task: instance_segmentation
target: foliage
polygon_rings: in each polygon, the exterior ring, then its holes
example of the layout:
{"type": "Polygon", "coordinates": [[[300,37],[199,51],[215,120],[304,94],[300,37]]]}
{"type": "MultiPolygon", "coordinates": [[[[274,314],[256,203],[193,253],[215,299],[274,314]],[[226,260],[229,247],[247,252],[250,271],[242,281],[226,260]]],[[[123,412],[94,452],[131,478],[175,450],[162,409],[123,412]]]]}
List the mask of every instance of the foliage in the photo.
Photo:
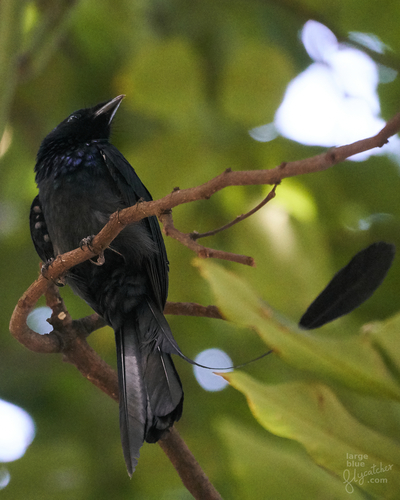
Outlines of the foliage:
{"type": "MultiPolygon", "coordinates": [[[[255,417],[264,427],[275,435],[295,440],[301,443],[317,464],[339,476],[337,487],[352,469],[346,465],[349,461],[345,459],[350,455],[365,458],[363,467],[359,467],[356,473],[370,472],[373,464],[392,472],[390,484],[385,489],[385,498],[396,498],[399,486],[400,446],[393,440],[358,421],[340,402],[340,384],[353,389],[355,398],[365,394],[374,397],[374,404],[378,406],[382,397],[398,403],[400,399],[400,388],[395,378],[400,362],[400,357],[393,353],[382,351],[376,341],[383,328],[389,338],[398,335],[397,326],[399,315],[385,322],[383,326],[374,325],[372,334],[337,340],[325,339],[298,331],[295,326],[278,318],[270,308],[261,302],[245,283],[216,264],[198,263],[213,288],[219,308],[227,318],[240,324],[255,329],[279,357],[295,367],[312,374],[312,378],[306,381],[293,381],[275,384],[262,383],[241,372],[223,375],[233,386],[245,394],[250,408],[255,417]],[[325,383],[338,382],[337,395],[325,383]]],[[[381,494],[382,485],[360,480],[358,486],[370,493],[381,494]]],[[[391,423],[394,427],[398,426],[398,413],[391,423]]],[[[362,409],[367,413],[371,403],[367,402],[362,409]]]]}
{"type": "MultiPolygon", "coordinates": [[[[38,275],[38,259],[29,238],[28,208],[36,192],[33,171],[36,152],[43,137],[72,111],[122,93],[127,94],[116,119],[112,142],[123,152],[156,199],[178,187],[185,188],[200,184],[226,169],[263,169],[322,152],[320,148],[306,147],[280,136],[269,143],[255,142],[247,130],[272,121],[289,81],[311,64],[297,34],[310,17],[325,23],[343,41],[353,31],[376,34],[391,50],[381,54],[368,51],[376,61],[399,70],[398,3],[340,2],[209,0],[190,2],[175,0],[53,2],[3,0],[0,5],[0,130],[7,126],[0,149],[0,261],[1,277],[0,396],[25,408],[34,417],[38,434],[23,458],[7,465],[12,481],[1,493],[3,497],[36,499],[189,498],[173,468],[158,446],[145,444],[135,477],[128,481],[119,444],[118,407],[57,356],[34,354],[17,345],[8,333],[8,320],[20,295],[38,275]]],[[[176,360],[185,390],[184,416],[176,426],[223,498],[294,498],[348,498],[343,481],[347,453],[363,454],[398,468],[399,398],[398,258],[379,291],[354,313],[310,334],[298,333],[293,325],[336,271],[362,248],[379,239],[399,244],[399,166],[387,156],[374,156],[363,162],[346,162],[327,171],[284,181],[277,189],[277,196],[262,212],[203,243],[208,246],[255,257],[257,269],[203,262],[201,267],[231,322],[201,318],[168,317],[181,350],[191,358],[207,347],[221,347],[238,363],[260,355],[268,344],[280,352],[229,376],[232,386],[219,393],[207,393],[200,388],[188,363],[176,360]],[[360,229],[359,220],[369,220],[366,229],[360,229]],[[251,413],[241,394],[250,402],[251,413]]],[[[207,231],[225,223],[256,205],[267,194],[269,186],[228,188],[209,200],[175,208],[174,222],[181,231],[207,231]]],[[[194,254],[173,240],[165,240],[171,265],[169,300],[214,303],[214,295],[192,262],[194,254]]],[[[355,485],[354,498],[395,498],[400,472],[386,472],[387,484],[355,485]]],[[[378,87],[384,120],[398,111],[399,77],[378,87]]],[[[115,364],[114,339],[109,328],[92,334],[89,342],[109,363],[115,364]]],[[[61,291],[75,319],[91,311],[67,289],[61,291]]]]}

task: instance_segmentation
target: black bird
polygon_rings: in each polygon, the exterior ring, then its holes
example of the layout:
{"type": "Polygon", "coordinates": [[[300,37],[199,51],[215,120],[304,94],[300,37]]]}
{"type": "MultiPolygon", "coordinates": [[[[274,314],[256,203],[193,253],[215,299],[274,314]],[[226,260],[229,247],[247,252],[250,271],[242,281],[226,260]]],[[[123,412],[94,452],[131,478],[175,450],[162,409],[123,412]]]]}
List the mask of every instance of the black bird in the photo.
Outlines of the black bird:
{"type": "MultiPolygon", "coordinates": [[[[181,417],[183,402],[182,386],[170,355],[180,352],[163,313],[168,291],[168,262],[164,244],[156,217],[150,217],[126,227],[114,240],[104,254],[104,265],[96,265],[89,260],[68,270],[66,281],[77,295],[86,301],[114,329],[116,342],[119,386],[121,442],[128,471],[130,477],[136,467],[140,449],[144,441],[155,442],[181,417]]],[[[44,262],[79,246],[84,239],[99,232],[115,211],[134,205],[142,200],[151,201],[151,196],[127,160],[109,141],[111,123],[124,95],[120,95],[109,101],[75,112],[59,124],[43,141],[38,152],[35,170],[39,193],[31,205],[30,224],[32,239],[38,254],[44,262]]]]}

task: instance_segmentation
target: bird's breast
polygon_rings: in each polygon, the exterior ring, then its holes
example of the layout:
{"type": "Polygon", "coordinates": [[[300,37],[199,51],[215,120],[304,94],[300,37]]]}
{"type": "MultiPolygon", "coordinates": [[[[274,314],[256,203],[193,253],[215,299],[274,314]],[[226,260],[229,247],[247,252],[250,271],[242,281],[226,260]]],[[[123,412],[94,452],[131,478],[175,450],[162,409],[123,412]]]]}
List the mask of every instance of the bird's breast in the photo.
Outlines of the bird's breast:
{"type": "Polygon", "coordinates": [[[123,207],[122,201],[114,182],[97,148],[88,148],[88,150],[82,150],[66,151],[53,158],[51,175],[39,182],[39,194],[49,234],[56,253],[63,253],[77,247],[82,239],[93,234],[97,234],[107,222],[112,213],[123,207]]]}

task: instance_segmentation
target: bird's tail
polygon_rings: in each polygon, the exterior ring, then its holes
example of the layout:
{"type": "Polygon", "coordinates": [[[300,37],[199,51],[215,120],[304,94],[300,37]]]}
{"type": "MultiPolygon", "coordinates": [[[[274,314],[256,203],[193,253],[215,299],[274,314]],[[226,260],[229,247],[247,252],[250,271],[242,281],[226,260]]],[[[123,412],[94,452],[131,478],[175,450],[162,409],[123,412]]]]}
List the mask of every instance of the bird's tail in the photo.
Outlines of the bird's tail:
{"type": "Polygon", "coordinates": [[[138,462],[140,448],[145,440],[149,442],[155,442],[181,417],[183,402],[183,393],[180,380],[169,353],[175,352],[173,347],[175,343],[167,322],[161,312],[149,302],[144,302],[135,312],[132,317],[127,318],[122,327],[115,329],[117,352],[120,407],[120,427],[123,452],[129,475],[131,476],[138,462]]]}

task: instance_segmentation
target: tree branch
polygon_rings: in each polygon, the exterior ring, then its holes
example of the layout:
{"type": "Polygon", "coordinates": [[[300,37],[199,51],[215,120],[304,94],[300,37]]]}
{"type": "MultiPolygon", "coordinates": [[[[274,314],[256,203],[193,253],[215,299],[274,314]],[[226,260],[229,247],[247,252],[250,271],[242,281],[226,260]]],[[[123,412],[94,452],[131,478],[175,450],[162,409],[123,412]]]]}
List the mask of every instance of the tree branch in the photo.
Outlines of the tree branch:
{"type": "Polygon", "coordinates": [[[358,141],[348,145],[332,148],[326,152],[307,159],[284,163],[273,169],[266,170],[234,171],[228,169],[216,177],[199,186],[182,190],[177,189],[168,195],[158,200],[147,202],[142,202],[112,215],[110,221],[94,239],[92,245],[97,254],[106,248],[120,231],[128,224],[153,215],[159,216],[179,205],[209,198],[217,192],[229,186],[272,184],[279,184],[284,178],[296,176],[325,170],[339,163],[356,154],[379,147],[385,146],[389,138],[400,130],[400,112],[391,119],[379,133],[372,137],[358,141]]]}
{"type": "Polygon", "coordinates": [[[235,254],[229,252],[217,250],[203,246],[198,243],[192,238],[191,234],[183,233],[176,229],[173,223],[172,213],[170,210],[168,213],[164,213],[159,216],[159,219],[163,225],[163,231],[166,235],[175,239],[195,252],[200,258],[217,258],[234,262],[255,267],[255,263],[252,257],[235,254]]]}
{"type": "Polygon", "coordinates": [[[272,190],[268,194],[266,198],[253,209],[246,213],[236,217],[235,219],[221,227],[204,233],[199,233],[195,231],[188,235],[194,240],[206,237],[213,236],[218,233],[223,231],[244,220],[249,217],[255,213],[263,207],[271,200],[275,197],[275,193],[277,185],[275,184],[272,190]]]}
{"type": "Polygon", "coordinates": [[[222,500],[222,498],[210,482],[205,474],[200,467],[184,441],[173,426],[168,433],[159,442],[161,447],[168,457],[179,474],[183,483],[196,499],[207,500],[222,500]],[[196,481],[193,481],[194,470],[196,481]]]}
{"type": "MultiPolygon", "coordinates": [[[[177,189],[161,199],[147,202],[141,202],[111,215],[109,221],[92,241],[90,249],[86,246],[58,256],[47,270],[46,279],[56,280],[72,267],[98,255],[106,249],[117,235],[129,224],[153,215],[160,217],[175,207],[179,205],[209,198],[217,192],[229,186],[272,184],[279,184],[284,178],[296,176],[325,170],[339,163],[356,154],[385,145],[390,137],[400,131],[400,112],[391,119],[379,133],[372,137],[358,141],[348,145],[332,148],[326,152],[307,159],[284,163],[273,169],[265,170],[235,171],[227,170],[216,177],[199,186],[182,190],[177,189]]],[[[224,258],[227,252],[214,251],[219,258],[224,258]]],[[[39,296],[43,294],[46,287],[45,283],[40,282],[40,288],[41,292],[39,296]]],[[[198,253],[200,257],[209,257],[208,248],[207,251],[198,253]]],[[[239,260],[245,256],[239,256],[239,260]]]]}
{"type": "Polygon", "coordinates": [[[180,315],[202,317],[206,317],[216,319],[225,319],[217,307],[212,305],[208,306],[203,306],[199,304],[195,303],[169,302],[167,302],[164,310],[164,314],[171,315],[180,315]]]}
{"type": "MultiPolygon", "coordinates": [[[[213,305],[205,306],[195,303],[173,302],[168,301],[164,309],[164,315],[178,315],[200,317],[205,317],[215,319],[225,319],[217,307],[213,305]]],[[[83,339],[87,337],[93,332],[98,329],[105,327],[107,325],[104,319],[96,313],[93,314],[80,319],[79,321],[81,325],[80,329],[81,331],[80,335],[83,339]]],[[[24,344],[26,347],[30,348],[30,345],[24,344]]]]}

